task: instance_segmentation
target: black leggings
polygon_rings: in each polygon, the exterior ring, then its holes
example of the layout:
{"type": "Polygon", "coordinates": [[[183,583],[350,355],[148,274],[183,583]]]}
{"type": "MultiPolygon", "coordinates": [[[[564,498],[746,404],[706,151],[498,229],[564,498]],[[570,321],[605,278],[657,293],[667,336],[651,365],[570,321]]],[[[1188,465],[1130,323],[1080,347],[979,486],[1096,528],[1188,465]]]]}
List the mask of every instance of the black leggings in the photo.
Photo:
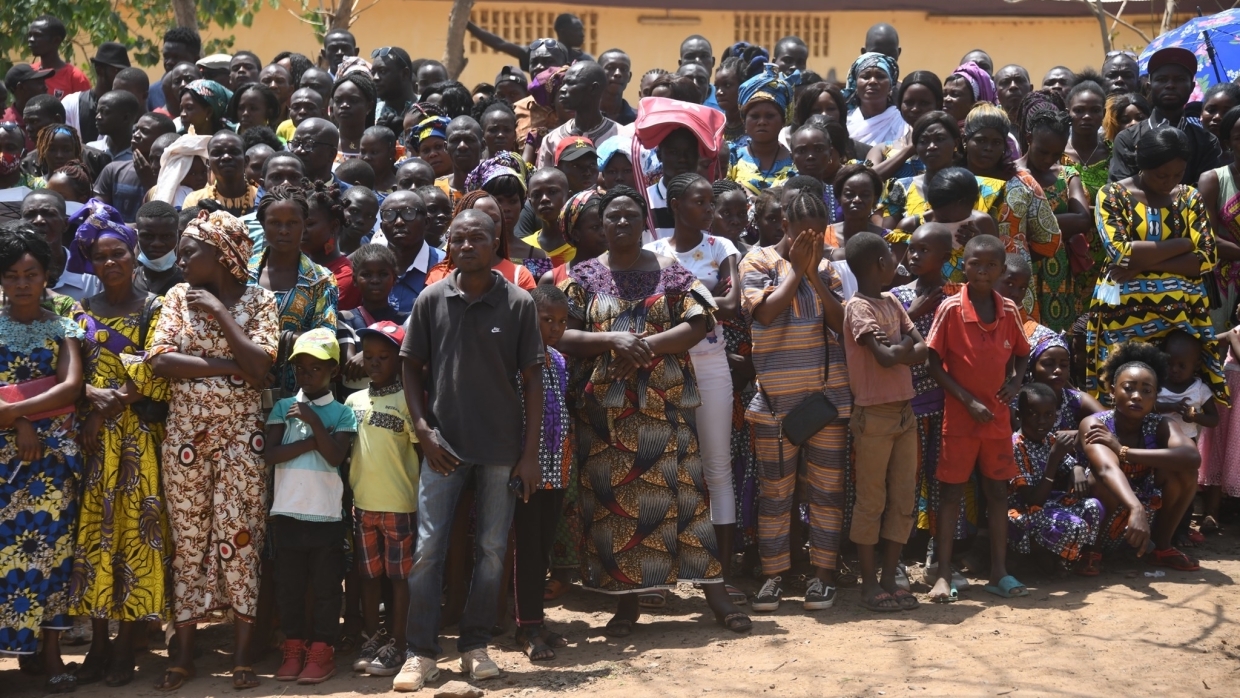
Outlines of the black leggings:
{"type": "Polygon", "coordinates": [[[275,531],[274,574],[281,629],[287,638],[332,644],[338,639],[338,632],[344,567],[343,522],[306,522],[283,516],[274,516],[270,525],[275,531]],[[306,590],[313,591],[313,618],[306,619],[306,590]]]}
{"type": "Polygon", "coordinates": [[[563,489],[537,490],[532,494],[528,503],[518,499],[514,516],[515,538],[514,571],[516,607],[517,626],[534,626],[542,624],[544,617],[543,599],[547,572],[549,568],[551,554],[565,494],[563,489]]]}

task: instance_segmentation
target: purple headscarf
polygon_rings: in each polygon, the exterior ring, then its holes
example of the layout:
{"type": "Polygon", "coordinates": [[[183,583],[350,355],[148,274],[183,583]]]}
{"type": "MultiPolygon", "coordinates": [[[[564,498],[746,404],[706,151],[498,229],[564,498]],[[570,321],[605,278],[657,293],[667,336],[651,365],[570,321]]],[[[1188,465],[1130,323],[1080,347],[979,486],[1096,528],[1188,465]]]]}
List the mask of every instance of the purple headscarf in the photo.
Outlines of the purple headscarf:
{"type": "Polygon", "coordinates": [[[75,238],[66,266],[66,270],[76,273],[94,274],[94,268],[90,260],[92,246],[100,238],[111,237],[122,241],[131,252],[135,250],[138,243],[136,232],[126,224],[118,210],[93,197],[81,209],[68,219],[68,225],[76,228],[75,238]]]}
{"type": "Polygon", "coordinates": [[[988,73],[974,62],[970,61],[957,67],[948,78],[959,75],[970,83],[973,93],[975,102],[986,102],[998,105],[998,96],[994,81],[988,73]]]}

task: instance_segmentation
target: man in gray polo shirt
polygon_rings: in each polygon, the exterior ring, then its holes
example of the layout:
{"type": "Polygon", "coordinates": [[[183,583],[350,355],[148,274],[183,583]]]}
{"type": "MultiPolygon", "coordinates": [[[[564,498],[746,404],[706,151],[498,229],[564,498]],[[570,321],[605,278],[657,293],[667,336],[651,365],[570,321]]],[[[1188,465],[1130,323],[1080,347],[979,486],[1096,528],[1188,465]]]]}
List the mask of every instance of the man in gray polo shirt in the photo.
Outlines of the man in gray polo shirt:
{"type": "Polygon", "coordinates": [[[498,244],[493,220],[479,210],[466,210],[456,217],[448,231],[448,249],[456,268],[448,277],[425,288],[415,301],[401,350],[406,400],[427,465],[419,475],[418,538],[414,563],[409,579],[408,656],[392,687],[398,691],[415,691],[437,677],[438,636],[444,564],[455,507],[472,471],[476,484],[476,564],[457,639],[462,671],[476,680],[497,677],[499,670],[486,651],[496,619],[498,594],[504,572],[502,561],[516,501],[509,478],[520,477],[519,495],[527,499],[540,479],[537,461],[543,405],[541,370],[543,351],[535,304],[530,295],[492,270],[498,244]],[[423,390],[429,391],[429,410],[422,409],[423,390]],[[424,379],[424,369],[429,368],[429,382],[424,379]]]}

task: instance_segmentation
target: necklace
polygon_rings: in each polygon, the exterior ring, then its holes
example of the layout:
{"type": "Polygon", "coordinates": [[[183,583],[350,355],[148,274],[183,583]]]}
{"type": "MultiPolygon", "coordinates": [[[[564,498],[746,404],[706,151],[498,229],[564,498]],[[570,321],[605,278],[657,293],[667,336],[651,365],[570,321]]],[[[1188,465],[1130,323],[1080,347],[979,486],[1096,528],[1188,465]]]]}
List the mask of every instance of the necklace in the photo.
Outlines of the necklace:
{"type": "MultiPolygon", "coordinates": [[[[1096,136],[1095,137],[1095,144],[1094,148],[1087,157],[1079,158],[1080,165],[1087,166],[1103,144],[1104,140],[1096,136]]],[[[1080,152],[1078,149],[1077,153],[1080,157],[1080,152]]],[[[1073,143],[1073,148],[1076,148],[1075,143],[1073,143]]]]}
{"type": "Polygon", "coordinates": [[[629,271],[639,262],[642,257],[642,253],[640,249],[634,260],[626,266],[622,268],[617,268],[612,266],[613,256],[609,251],[608,255],[608,266],[610,270],[614,272],[621,271],[629,271]]]}

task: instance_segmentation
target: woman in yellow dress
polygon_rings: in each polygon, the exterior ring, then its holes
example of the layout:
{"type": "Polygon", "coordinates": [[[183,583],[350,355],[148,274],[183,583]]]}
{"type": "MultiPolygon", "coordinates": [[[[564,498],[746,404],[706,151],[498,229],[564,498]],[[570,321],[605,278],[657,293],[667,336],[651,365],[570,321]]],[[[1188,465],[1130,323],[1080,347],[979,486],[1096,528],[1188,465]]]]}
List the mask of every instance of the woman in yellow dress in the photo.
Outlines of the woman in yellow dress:
{"type": "Polygon", "coordinates": [[[172,552],[160,482],[159,447],[165,433],[161,411],[167,410],[168,382],[154,376],[144,358],[162,307],[157,297],[137,292],[132,285],[137,237],[112,207],[99,205],[78,229],[75,243],[89,268],[101,281],[105,291],[83,301],[79,323],[83,330],[87,407],[80,435],[86,457],[70,594],[71,613],[92,618],[94,640],[77,677],[80,684],[105,679],[108,686],[126,685],[134,675],[133,635],[149,620],[165,620],[171,596],[165,585],[172,552]],[[108,621],[121,622],[116,642],[109,643],[108,621]]]}

